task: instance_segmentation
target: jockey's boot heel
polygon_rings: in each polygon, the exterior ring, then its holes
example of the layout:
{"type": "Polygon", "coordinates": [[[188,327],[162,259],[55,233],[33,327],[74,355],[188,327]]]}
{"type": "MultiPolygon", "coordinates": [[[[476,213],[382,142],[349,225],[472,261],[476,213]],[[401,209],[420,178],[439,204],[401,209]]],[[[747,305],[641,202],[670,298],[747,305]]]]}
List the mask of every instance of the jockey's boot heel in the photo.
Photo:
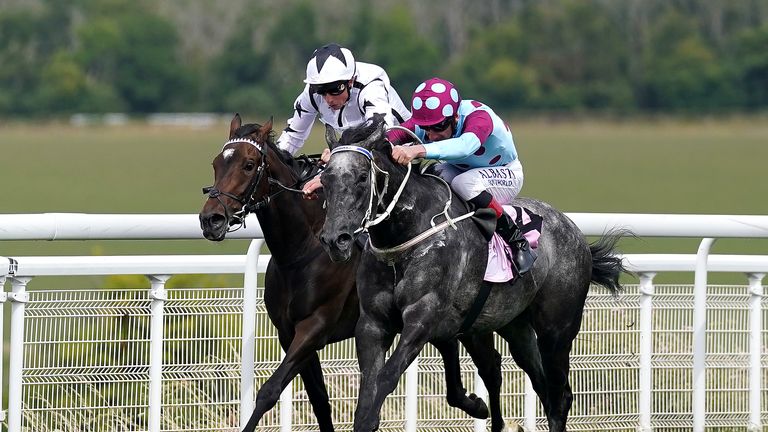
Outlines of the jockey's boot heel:
{"type": "Polygon", "coordinates": [[[513,248],[513,260],[520,275],[527,273],[531,268],[537,256],[533,253],[527,240],[523,235],[521,231],[509,215],[504,214],[497,220],[496,232],[513,248]]]}

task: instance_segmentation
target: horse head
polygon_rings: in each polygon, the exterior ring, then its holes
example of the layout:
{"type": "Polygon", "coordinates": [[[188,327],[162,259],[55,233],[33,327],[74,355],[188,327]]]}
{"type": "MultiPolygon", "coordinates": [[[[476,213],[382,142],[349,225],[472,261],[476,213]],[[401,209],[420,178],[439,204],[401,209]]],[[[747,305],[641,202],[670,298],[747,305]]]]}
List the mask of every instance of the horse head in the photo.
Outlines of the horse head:
{"type": "Polygon", "coordinates": [[[266,194],[269,188],[266,172],[266,154],[273,138],[271,118],[265,125],[251,124],[243,125],[239,114],[235,114],[230,124],[229,137],[221,151],[214,159],[212,163],[214,170],[214,185],[202,190],[209,195],[199,215],[200,223],[205,238],[214,241],[222,241],[232,225],[241,224],[246,216],[255,206],[254,200],[266,194]]]}
{"type": "Polygon", "coordinates": [[[391,145],[385,140],[384,130],[385,124],[382,116],[377,116],[358,127],[346,130],[338,141],[332,127],[326,125],[326,139],[332,151],[331,158],[321,177],[327,204],[327,213],[320,240],[333,261],[345,261],[350,258],[355,237],[363,231],[365,223],[374,215],[378,206],[376,189],[377,177],[375,157],[382,152],[387,159],[391,154],[391,145]]]}

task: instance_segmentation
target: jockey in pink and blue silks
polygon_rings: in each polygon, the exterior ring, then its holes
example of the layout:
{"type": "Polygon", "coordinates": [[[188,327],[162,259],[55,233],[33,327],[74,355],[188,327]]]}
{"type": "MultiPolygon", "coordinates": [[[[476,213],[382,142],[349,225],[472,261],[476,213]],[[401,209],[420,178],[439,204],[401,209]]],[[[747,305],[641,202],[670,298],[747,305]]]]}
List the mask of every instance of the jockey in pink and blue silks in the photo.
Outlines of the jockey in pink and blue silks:
{"type": "Polygon", "coordinates": [[[412,97],[412,117],[401,125],[414,132],[425,144],[408,146],[398,145],[411,140],[405,132],[396,130],[389,131],[387,137],[395,145],[392,152],[393,159],[404,166],[416,158],[437,159],[444,161],[436,166],[441,177],[447,181],[458,195],[478,208],[492,208],[498,217],[496,230],[513,249],[515,264],[521,275],[529,271],[535,258],[526,239],[511,217],[504,213],[502,205],[511,203],[523,186],[523,171],[510,129],[486,104],[473,100],[462,100],[455,86],[445,79],[432,78],[418,85],[412,97]]]}

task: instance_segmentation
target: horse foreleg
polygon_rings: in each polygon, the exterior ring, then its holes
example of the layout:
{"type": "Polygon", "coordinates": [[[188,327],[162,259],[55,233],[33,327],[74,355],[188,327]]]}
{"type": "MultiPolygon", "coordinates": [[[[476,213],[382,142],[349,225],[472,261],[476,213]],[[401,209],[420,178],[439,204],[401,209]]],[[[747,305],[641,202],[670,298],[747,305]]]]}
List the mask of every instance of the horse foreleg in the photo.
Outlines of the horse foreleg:
{"type": "MultiPolygon", "coordinates": [[[[276,405],[281,393],[311,358],[312,354],[316,356],[316,350],[322,348],[325,344],[323,320],[314,316],[298,323],[295,329],[295,334],[291,340],[284,336],[280,338],[283,348],[287,343],[286,355],[276,370],[265,382],[257,393],[254,410],[243,432],[253,432],[264,414],[276,405]]],[[[331,424],[328,419],[318,419],[322,432],[333,431],[332,425],[327,429],[322,429],[322,424],[331,424]]],[[[330,413],[330,406],[326,409],[330,413]]]]}
{"type": "Polygon", "coordinates": [[[505,426],[500,406],[500,394],[502,381],[501,368],[501,356],[494,346],[493,333],[486,334],[471,334],[460,337],[460,340],[472,358],[474,363],[478,369],[478,373],[482,379],[488,392],[491,413],[492,425],[491,430],[494,432],[499,432],[504,430],[505,426]]]}
{"type": "Polygon", "coordinates": [[[377,431],[380,419],[380,411],[386,397],[394,391],[401,376],[417,356],[427,342],[429,332],[434,326],[425,324],[419,320],[418,313],[409,319],[405,315],[403,320],[406,324],[396,348],[390,357],[384,364],[375,378],[376,382],[371,404],[364,411],[359,408],[355,416],[354,431],[359,432],[377,431]]]}
{"type": "Polygon", "coordinates": [[[317,352],[312,352],[304,367],[300,372],[306,392],[318,422],[319,431],[334,431],[331,413],[331,408],[322,370],[320,361],[317,352]]]}
{"type": "Polygon", "coordinates": [[[461,409],[469,415],[479,419],[487,419],[489,415],[488,407],[484,401],[473,393],[468,397],[462,382],[458,353],[458,344],[455,338],[447,341],[437,342],[432,343],[438,350],[443,358],[447,391],[446,398],[449,405],[461,409]]]}
{"type": "Polygon", "coordinates": [[[357,426],[358,419],[370,411],[377,388],[377,377],[384,364],[386,352],[391,345],[395,335],[393,331],[388,331],[385,322],[374,320],[371,315],[362,312],[358,321],[355,333],[355,342],[361,378],[359,389],[357,406],[355,412],[355,431],[359,430],[357,426]]]}

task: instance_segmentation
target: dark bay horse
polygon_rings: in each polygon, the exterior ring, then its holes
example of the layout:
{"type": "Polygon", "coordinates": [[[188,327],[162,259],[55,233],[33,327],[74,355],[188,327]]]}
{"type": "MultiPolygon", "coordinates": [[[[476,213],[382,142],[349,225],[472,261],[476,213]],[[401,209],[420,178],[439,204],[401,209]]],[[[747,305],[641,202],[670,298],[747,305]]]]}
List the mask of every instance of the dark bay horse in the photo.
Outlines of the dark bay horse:
{"type": "MultiPolygon", "coordinates": [[[[281,392],[297,374],[301,375],[321,431],[333,431],[330,405],[317,352],[327,344],[352,337],[359,315],[359,302],[355,282],[355,277],[360,255],[357,248],[350,249],[349,259],[343,263],[332,263],[316,237],[325,219],[322,200],[305,200],[300,194],[291,192],[304,178],[302,166],[288,153],[278,149],[274,144],[271,120],[264,125],[252,124],[242,125],[240,116],[236,114],[230,124],[229,139],[213,162],[215,177],[214,186],[206,190],[209,196],[199,215],[204,237],[214,241],[223,240],[231,225],[241,223],[248,211],[255,211],[272,256],[265,275],[264,301],[270,319],[277,329],[279,341],[286,354],[278,368],[258,391],[254,411],[244,430],[253,431],[263,415],[275,405],[281,392]]],[[[500,356],[493,347],[492,334],[462,337],[462,341],[475,362],[489,390],[494,431],[503,428],[498,400],[501,379],[500,356]]],[[[478,418],[487,418],[489,414],[485,402],[473,395],[467,396],[461,382],[457,341],[453,339],[434,343],[444,359],[448,403],[478,418]]]]}
{"type": "MultiPolygon", "coordinates": [[[[354,129],[346,130],[338,143],[332,128],[325,134],[333,153],[322,178],[329,209],[320,239],[335,262],[344,262],[350,258],[355,235],[365,226],[369,228],[370,242],[363,252],[357,275],[357,285],[362,309],[355,336],[362,379],[354,425],[354,431],[366,432],[378,429],[381,407],[385,399],[395,388],[400,377],[426,343],[455,338],[482,285],[489,245],[474,224],[468,220],[454,222],[456,228],[448,227],[416,242],[408,242],[431,229],[431,217],[442,214],[450,193],[446,184],[432,177],[417,175],[406,176],[409,171],[391,160],[391,146],[384,138],[383,124],[377,119],[354,129]],[[385,360],[385,355],[398,331],[402,335],[391,356],[385,360]]],[[[528,374],[545,410],[550,431],[564,431],[573,397],[568,380],[570,349],[580,327],[585,299],[591,282],[604,286],[616,294],[621,288],[618,278],[624,268],[613,252],[618,236],[609,234],[590,246],[576,225],[562,213],[541,201],[523,198],[514,202],[545,218],[538,249],[538,258],[532,271],[512,286],[508,283],[491,286],[488,300],[469,331],[484,334],[495,331],[507,341],[514,360],[528,374]]],[[[450,217],[455,218],[468,212],[466,205],[454,199],[449,209],[450,217]]]]}

